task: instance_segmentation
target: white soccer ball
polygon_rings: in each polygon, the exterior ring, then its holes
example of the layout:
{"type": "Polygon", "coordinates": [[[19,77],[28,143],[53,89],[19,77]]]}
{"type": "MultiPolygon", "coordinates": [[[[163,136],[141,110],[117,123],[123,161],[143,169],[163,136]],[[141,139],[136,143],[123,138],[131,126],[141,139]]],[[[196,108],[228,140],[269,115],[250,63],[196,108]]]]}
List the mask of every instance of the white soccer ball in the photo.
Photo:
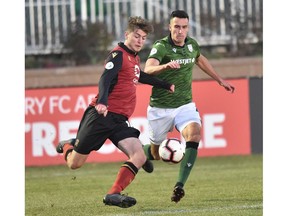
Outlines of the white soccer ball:
{"type": "Polygon", "coordinates": [[[167,139],[166,139],[160,144],[159,151],[160,158],[165,162],[172,164],[176,164],[180,162],[184,157],[185,153],[185,147],[178,138],[169,138],[167,139]]]}

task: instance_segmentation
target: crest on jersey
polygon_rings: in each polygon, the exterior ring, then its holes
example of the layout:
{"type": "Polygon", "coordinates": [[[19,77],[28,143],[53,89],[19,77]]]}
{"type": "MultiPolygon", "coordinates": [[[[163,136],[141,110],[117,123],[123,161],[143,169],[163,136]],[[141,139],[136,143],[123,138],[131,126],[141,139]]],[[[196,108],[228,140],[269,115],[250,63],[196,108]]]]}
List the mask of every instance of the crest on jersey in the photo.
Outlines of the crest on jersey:
{"type": "Polygon", "coordinates": [[[79,139],[76,139],[74,146],[78,146],[79,142],[79,139]]]}
{"type": "Polygon", "coordinates": [[[172,49],[175,54],[177,50],[178,49],[174,48],[172,49]]]}
{"type": "Polygon", "coordinates": [[[156,48],[152,48],[151,53],[150,51],[150,55],[153,55],[157,53],[157,49],[156,48]]]}
{"type": "Polygon", "coordinates": [[[191,44],[190,45],[189,43],[188,48],[191,53],[193,50],[193,48],[191,44]]]}

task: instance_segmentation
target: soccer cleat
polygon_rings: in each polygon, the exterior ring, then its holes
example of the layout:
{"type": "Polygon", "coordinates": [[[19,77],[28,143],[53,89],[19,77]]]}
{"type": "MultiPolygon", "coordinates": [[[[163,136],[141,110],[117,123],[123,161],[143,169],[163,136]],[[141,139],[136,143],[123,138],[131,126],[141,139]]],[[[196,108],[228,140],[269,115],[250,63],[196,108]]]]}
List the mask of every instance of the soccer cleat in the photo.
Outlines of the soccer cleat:
{"type": "Polygon", "coordinates": [[[171,201],[176,203],[180,201],[181,199],[182,198],[183,198],[185,194],[184,189],[180,186],[176,186],[173,191],[173,193],[171,197],[171,201]]]}
{"type": "Polygon", "coordinates": [[[136,204],[136,200],[135,198],[120,194],[108,194],[103,198],[103,202],[106,206],[107,205],[117,206],[123,208],[127,208],[132,206],[136,204]]]}
{"type": "Polygon", "coordinates": [[[154,169],[153,163],[152,163],[148,158],[142,167],[147,173],[152,173],[154,169]]]}
{"type": "Polygon", "coordinates": [[[59,142],[59,143],[56,148],[56,151],[59,153],[63,153],[63,147],[65,144],[69,144],[73,146],[74,146],[75,142],[76,139],[72,138],[73,139],[66,140],[59,142]]]}

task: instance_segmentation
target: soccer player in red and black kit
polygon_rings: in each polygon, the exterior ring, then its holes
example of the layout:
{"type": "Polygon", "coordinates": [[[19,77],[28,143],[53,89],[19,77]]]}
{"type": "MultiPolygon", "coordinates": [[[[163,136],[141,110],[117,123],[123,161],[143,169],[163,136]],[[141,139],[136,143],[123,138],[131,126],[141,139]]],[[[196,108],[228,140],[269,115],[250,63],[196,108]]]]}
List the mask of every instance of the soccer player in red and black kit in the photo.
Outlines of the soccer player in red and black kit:
{"type": "Polygon", "coordinates": [[[136,204],[136,199],[132,197],[120,194],[134,179],[139,169],[142,167],[148,172],[153,172],[153,165],[146,157],[139,138],[140,131],[130,126],[128,120],[134,111],[136,103],[136,87],[138,82],[166,89],[171,92],[174,92],[174,85],[168,83],[143,72],[140,69],[140,60],[138,53],[142,48],[146,39],[147,35],[153,31],[153,26],[147,21],[139,17],[130,17],[125,35],[125,42],[117,45],[110,53],[105,62],[105,69],[99,81],[99,93],[92,101],[87,108],[84,113],[79,126],[76,138],[60,142],[56,148],[58,153],[63,153],[67,166],[71,169],[76,169],[81,167],[85,162],[88,157],[90,152],[99,150],[106,140],[110,139],[117,148],[127,155],[129,159],[122,165],[112,186],[102,201],[107,205],[112,205],[127,208],[136,204]]]}

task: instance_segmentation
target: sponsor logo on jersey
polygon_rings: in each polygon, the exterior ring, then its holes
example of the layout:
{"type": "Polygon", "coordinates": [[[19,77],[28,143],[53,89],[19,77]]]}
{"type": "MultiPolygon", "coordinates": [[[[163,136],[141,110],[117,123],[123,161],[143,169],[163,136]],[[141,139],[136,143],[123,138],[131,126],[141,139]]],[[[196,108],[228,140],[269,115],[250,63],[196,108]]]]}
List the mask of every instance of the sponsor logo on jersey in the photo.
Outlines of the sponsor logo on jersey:
{"type": "Polygon", "coordinates": [[[175,54],[177,50],[178,49],[174,48],[172,49],[175,54]]]}
{"type": "Polygon", "coordinates": [[[190,63],[194,63],[195,62],[195,58],[189,58],[185,59],[179,59],[175,60],[178,64],[182,64],[185,65],[190,63]]]}
{"type": "Polygon", "coordinates": [[[136,85],[138,82],[140,75],[140,69],[138,65],[135,65],[134,68],[134,72],[135,78],[133,80],[134,84],[136,85]]]}
{"type": "Polygon", "coordinates": [[[114,66],[113,62],[108,62],[107,64],[106,62],[105,69],[109,70],[113,68],[114,66]]]}

